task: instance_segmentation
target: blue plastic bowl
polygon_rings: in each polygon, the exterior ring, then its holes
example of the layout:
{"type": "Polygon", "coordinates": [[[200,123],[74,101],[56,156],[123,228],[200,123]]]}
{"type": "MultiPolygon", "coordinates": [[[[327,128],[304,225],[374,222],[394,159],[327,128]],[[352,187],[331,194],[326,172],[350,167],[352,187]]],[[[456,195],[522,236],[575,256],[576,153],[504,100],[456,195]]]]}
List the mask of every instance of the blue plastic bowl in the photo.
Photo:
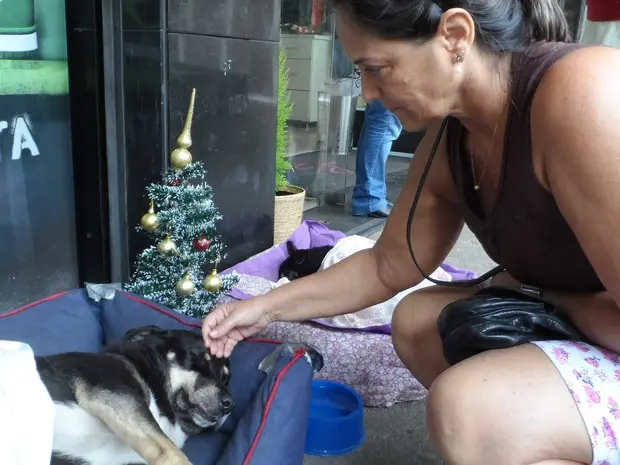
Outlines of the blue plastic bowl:
{"type": "Polygon", "coordinates": [[[365,440],[365,430],[363,414],[363,403],[359,394],[349,386],[337,382],[321,380],[317,380],[313,383],[305,450],[306,454],[318,456],[335,456],[342,455],[352,452],[361,447],[365,440]]]}

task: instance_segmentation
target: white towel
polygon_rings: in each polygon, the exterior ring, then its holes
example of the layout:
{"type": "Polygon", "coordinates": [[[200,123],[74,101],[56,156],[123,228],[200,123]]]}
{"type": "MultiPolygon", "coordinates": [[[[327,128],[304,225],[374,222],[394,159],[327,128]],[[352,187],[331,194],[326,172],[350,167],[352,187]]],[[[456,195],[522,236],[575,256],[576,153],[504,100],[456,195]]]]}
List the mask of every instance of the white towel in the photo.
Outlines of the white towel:
{"type": "MultiPolygon", "coordinates": [[[[392,315],[398,303],[410,293],[417,290],[435,285],[426,279],[417,285],[401,292],[385,302],[364,309],[360,311],[335,317],[317,319],[313,321],[333,327],[362,329],[387,325],[391,323],[392,315]]],[[[331,251],[327,253],[321,264],[320,270],[326,269],[359,251],[373,247],[375,241],[362,236],[352,235],[339,240],[331,251]]],[[[429,276],[435,280],[452,281],[452,276],[440,267],[429,276]]],[[[278,282],[272,285],[274,289],[290,282],[287,278],[281,278],[278,282]]]]}
{"type": "Polygon", "coordinates": [[[0,340],[0,464],[13,465],[49,465],[52,451],[54,412],[54,405],[36,369],[33,351],[29,345],[20,342],[0,340]]]}

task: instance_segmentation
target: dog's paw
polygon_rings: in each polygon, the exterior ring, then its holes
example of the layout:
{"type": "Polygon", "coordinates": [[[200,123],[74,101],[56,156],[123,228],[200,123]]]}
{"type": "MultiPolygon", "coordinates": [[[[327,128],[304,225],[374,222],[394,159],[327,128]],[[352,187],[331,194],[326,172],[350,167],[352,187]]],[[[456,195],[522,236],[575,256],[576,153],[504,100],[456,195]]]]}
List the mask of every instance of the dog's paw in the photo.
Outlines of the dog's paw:
{"type": "Polygon", "coordinates": [[[167,453],[161,456],[153,465],[193,465],[189,460],[183,453],[179,451],[174,451],[176,452],[167,453]]]}

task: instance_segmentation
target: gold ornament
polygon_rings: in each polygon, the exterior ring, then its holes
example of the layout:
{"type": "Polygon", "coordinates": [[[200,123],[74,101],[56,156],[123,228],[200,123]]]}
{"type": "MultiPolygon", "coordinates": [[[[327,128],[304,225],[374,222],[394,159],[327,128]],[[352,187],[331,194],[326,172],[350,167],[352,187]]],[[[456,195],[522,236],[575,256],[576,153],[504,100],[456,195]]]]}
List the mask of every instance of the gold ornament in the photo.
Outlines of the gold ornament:
{"type": "Polygon", "coordinates": [[[177,247],[175,243],[170,237],[168,234],[165,239],[161,241],[157,248],[160,253],[165,254],[172,253],[176,251],[177,247]]]}
{"type": "Polygon", "coordinates": [[[220,290],[222,283],[221,279],[217,273],[217,269],[215,267],[212,272],[204,278],[203,282],[203,286],[207,291],[212,292],[217,292],[220,290]]]}
{"type": "Polygon", "coordinates": [[[189,296],[193,294],[195,290],[195,285],[188,272],[185,276],[178,281],[175,288],[177,293],[183,296],[189,296]]]}
{"type": "Polygon", "coordinates": [[[178,170],[182,170],[187,166],[192,163],[192,156],[188,149],[192,145],[191,130],[191,126],[193,117],[196,91],[197,90],[193,89],[190,101],[190,104],[184,128],[177,140],[178,146],[171,154],[171,164],[178,170]]]}
{"type": "Polygon", "coordinates": [[[156,230],[159,224],[159,220],[154,210],[154,201],[151,201],[150,207],[147,213],[142,216],[141,220],[141,224],[142,228],[148,231],[152,232],[156,230]]]}

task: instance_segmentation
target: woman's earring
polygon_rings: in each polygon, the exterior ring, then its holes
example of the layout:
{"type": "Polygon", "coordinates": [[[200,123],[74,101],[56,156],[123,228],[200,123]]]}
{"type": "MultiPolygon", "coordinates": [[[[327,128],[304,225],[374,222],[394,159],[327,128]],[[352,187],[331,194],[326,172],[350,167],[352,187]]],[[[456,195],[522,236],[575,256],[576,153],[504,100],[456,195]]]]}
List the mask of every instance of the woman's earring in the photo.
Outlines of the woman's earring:
{"type": "Polygon", "coordinates": [[[465,52],[464,50],[460,50],[455,56],[454,59],[454,63],[457,65],[459,65],[463,63],[465,58],[465,52]]]}

